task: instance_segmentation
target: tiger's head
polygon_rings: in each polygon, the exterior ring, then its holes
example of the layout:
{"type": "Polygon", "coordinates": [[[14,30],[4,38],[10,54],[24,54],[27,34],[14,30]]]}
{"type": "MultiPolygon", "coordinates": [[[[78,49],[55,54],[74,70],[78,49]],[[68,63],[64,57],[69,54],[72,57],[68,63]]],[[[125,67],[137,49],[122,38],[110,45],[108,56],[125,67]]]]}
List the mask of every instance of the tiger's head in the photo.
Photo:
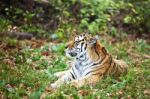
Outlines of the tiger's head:
{"type": "Polygon", "coordinates": [[[69,42],[66,46],[66,50],[65,53],[66,51],[66,56],[71,57],[77,57],[81,56],[81,58],[83,54],[87,53],[88,49],[89,49],[93,46],[95,45],[93,44],[96,44],[98,37],[93,37],[89,34],[88,33],[84,33],[79,35],[74,36],[74,38],[70,41],[69,42]]]}

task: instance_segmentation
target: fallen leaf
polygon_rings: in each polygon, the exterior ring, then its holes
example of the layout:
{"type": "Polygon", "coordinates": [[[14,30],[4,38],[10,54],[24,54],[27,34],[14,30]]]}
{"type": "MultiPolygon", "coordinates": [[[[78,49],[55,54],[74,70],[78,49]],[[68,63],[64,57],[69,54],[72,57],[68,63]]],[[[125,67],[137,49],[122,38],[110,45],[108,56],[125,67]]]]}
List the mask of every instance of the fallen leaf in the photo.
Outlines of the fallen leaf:
{"type": "Polygon", "coordinates": [[[150,95],[150,89],[146,89],[148,90],[144,90],[144,95],[150,95]]]}
{"type": "Polygon", "coordinates": [[[49,52],[47,51],[41,53],[43,54],[41,55],[45,56],[49,56],[49,52]]]}
{"type": "Polygon", "coordinates": [[[9,59],[4,59],[3,61],[4,63],[13,67],[16,66],[16,65],[14,61],[9,59]]]}
{"type": "Polygon", "coordinates": [[[0,99],[5,99],[4,96],[4,92],[0,91],[0,99]]]}
{"type": "Polygon", "coordinates": [[[91,91],[89,90],[79,90],[78,94],[81,96],[85,96],[91,93],[91,91]]]}
{"type": "Polygon", "coordinates": [[[6,88],[9,92],[14,92],[16,90],[9,84],[8,85],[7,83],[6,88]]]}

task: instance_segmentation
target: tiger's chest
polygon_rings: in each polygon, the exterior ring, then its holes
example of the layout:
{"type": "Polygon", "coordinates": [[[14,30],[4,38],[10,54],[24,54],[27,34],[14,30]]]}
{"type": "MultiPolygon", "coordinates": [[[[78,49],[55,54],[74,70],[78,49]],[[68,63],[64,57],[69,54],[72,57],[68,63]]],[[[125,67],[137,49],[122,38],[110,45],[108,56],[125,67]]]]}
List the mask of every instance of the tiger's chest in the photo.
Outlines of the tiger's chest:
{"type": "Polygon", "coordinates": [[[90,61],[78,61],[80,62],[76,62],[73,67],[74,70],[77,77],[77,78],[84,77],[86,73],[90,70],[92,70],[88,67],[90,67],[90,61]]]}
{"type": "Polygon", "coordinates": [[[82,77],[83,73],[83,67],[81,63],[80,62],[76,62],[74,65],[74,70],[77,72],[75,72],[77,76],[77,78],[82,77]]]}

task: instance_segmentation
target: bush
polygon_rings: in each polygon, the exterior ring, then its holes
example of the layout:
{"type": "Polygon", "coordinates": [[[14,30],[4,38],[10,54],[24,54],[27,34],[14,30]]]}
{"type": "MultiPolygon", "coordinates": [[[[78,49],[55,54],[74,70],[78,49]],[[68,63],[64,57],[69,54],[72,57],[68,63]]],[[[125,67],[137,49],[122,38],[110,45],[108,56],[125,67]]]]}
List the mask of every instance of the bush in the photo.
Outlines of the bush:
{"type": "MultiPolygon", "coordinates": [[[[47,38],[47,34],[50,33],[54,33],[59,34],[57,30],[63,30],[63,35],[60,37],[67,37],[66,35],[70,34],[70,32],[74,29],[76,29],[81,32],[86,30],[94,34],[99,33],[106,33],[110,32],[110,34],[115,35],[117,35],[116,33],[120,33],[124,31],[128,33],[145,33],[150,32],[150,19],[149,21],[150,13],[150,7],[149,5],[150,1],[148,0],[115,0],[61,0],[49,0],[51,1],[45,3],[41,0],[35,1],[30,0],[32,1],[22,1],[14,3],[10,2],[11,6],[6,4],[3,0],[2,4],[3,2],[1,9],[0,9],[2,16],[8,20],[8,22],[4,22],[4,19],[0,20],[3,25],[1,25],[1,28],[8,24],[9,23],[11,23],[20,27],[25,31],[28,30],[32,32],[38,32],[39,35],[42,30],[42,36],[45,32],[47,38]],[[117,32],[114,34],[114,30],[117,32]],[[37,27],[35,28],[32,29],[32,27],[37,27]],[[29,8],[31,9],[26,9],[29,8]],[[13,14],[11,13],[14,12],[13,14]]],[[[7,31],[2,29],[1,29],[3,31],[7,31]]],[[[14,0],[12,1],[15,2],[14,0]]]]}

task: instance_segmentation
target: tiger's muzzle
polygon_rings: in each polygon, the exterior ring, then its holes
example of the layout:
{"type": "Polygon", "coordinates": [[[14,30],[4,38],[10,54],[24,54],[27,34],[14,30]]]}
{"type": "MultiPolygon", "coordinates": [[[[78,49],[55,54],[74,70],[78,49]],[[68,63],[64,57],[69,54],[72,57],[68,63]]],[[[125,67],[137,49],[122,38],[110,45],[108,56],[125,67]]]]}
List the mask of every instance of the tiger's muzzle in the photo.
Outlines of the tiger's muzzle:
{"type": "Polygon", "coordinates": [[[65,53],[66,51],[66,56],[69,57],[76,57],[77,55],[76,51],[67,49],[66,49],[65,53]]]}

